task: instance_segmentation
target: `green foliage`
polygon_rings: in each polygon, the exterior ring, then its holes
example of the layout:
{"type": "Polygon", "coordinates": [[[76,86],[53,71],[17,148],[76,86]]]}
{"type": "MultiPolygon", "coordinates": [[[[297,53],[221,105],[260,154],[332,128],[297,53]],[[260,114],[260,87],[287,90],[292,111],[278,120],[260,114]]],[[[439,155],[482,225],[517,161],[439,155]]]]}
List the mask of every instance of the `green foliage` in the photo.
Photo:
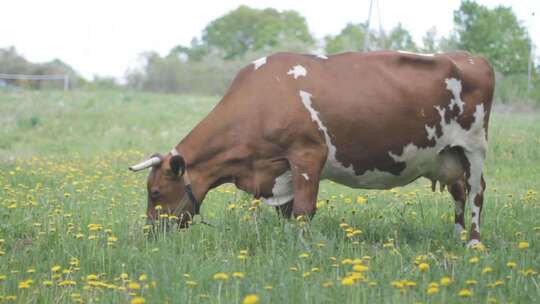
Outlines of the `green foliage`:
{"type": "MultiPolygon", "coordinates": [[[[350,51],[355,51],[362,50],[364,46],[364,42],[366,29],[366,24],[362,23],[358,24],[348,23],[342,31],[337,35],[333,36],[329,35],[325,37],[325,49],[326,53],[333,54],[349,50],[350,51]]],[[[370,38],[375,38],[375,35],[372,34],[370,38]]]]}
{"type": "Polygon", "coordinates": [[[534,75],[532,83],[532,87],[531,91],[528,90],[527,85],[528,80],[526,74],[522,73],[520,74],[502,75],[498,75],[494,101],[498,103],[509,104],[529,103],[540,106],[540,78],[534,75]]]}
{"type": "Polygon", "coordinates": [[[470,0],[462,1],[460,8],[454,12],[454,18],[455,30],[458,35],[458,47],[476,54],[481,54],[486,56],[494,66],[496,70],[505,74],[526,72],[527,68],[530,40],[526,30],[519,22],[511,7],[499,6],[493,9],[488,8],[470,0]]]}
{"type": "Polygon", "coordinates": [[[437,31],[436,27],[431,27],[425,34],[422,38],[423,45],[421,49],[422,52],[429,53],[434,53],[438,51],[437,31]]]}
{"type": "Polygon", "coordinates": [[[211,22],[204,30],[203,37],[203,41],[210,51],[218,54],[225,59],[234,59],[242,57],[249,52],[278,47],[283,41],[299,41],[308,46],[313,45],[314,39],[309,32],[305,19],[294,11],[285,11],[281,12],[270,8],[262,10],[253,9],[243,5],[235,10],[211,22]]]}
{"type": "Polygon", "coordinates": [[[398,50],[415,51],[418,49],[412,38],[412,35],[399,23],[386,35],[384,33],[378,38],[377,43],[377,48],[383,50],[398,50]]]}
{"type": "MultiPolygon", "coordinates": [[[[355,24],[349,23],[345,27],[339,34],[334,36],[330,35],[325,37],[325,49],[327,53],[332,54],[347,51],[362,51],[364,48],[364,42],[366,31],[366,23],[355,24]]],[[[399,23],[396,27],[395,27],[387,34],[383,32],[378,34],[374,31],[370,31],[370,50],[403,50],[414,51],[418,49],[414,42],[410,33],[399,23]]]]}

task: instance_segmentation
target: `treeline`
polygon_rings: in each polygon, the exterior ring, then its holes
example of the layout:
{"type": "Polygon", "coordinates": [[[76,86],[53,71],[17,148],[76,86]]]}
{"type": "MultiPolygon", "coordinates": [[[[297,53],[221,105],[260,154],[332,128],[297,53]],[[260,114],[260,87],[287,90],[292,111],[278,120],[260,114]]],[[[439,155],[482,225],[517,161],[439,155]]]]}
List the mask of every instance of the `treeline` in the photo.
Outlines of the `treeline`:
{"type": "MultiPolygon", "coordinates": [[[[261,10],[242,6],[210,22],[198,38],[194,38],[189,45],[176,45],[164,57],[155,52],[146,52],[140,55],[142,64],[136,68],[126,71],[124,85],[131,89],[173,93],[204,94],[222,95],[238,71],[253,60],[278,51],[331,54],[347,51],[364,51],[364,41],[369,40],[368,50],[402,50],[416,52],[431,53],[464,50],[487,57],[497,72],[496,100],[503,103],[531,101],[540,104],[540,66],[532,66],[532,90],[528,89],[527,76],[531,38],[527,30],[518,19],[510,7],[500,6],[491,9],[470,0],[464,0],[454,14],[454,30],[447,36],[440,36],[435,26],[424,34],[421,45],[416,44],[409,31],[400,24],[389,30],[366,30],[366,23],[348,23],[337,35],[330,35],[318,40],[310,32],[305,18],[295,11],[279,11],[270,8],[261,10]]],[[[110,88],[119,87],[115,79],[96,77],[91,81],[84,80],[68,65],[59,60],[41,64],[30,63],[17,53],[14,48],[0,49],[0,73],[27,74],[71,74],[72,86],[85,87],[110,88]]],[[[55,84],[35,82],[11,81],[20,86],[39,87],[55,84]]]]}
{"type": "Polygon", "coordinates": [[[528,101],[540,102],[540,83],[538,75],[538,66],[533,66],[533,90],[529,92],[527,88],[527,71],[531,39],[526,29],[517,18],[510,7],[500,6],[491,9],[471,1],[463,1],[460,7],[454,13],[454,31],[448,36],[440,36],[434,26],[424,35],[421,45],[417,45],[408,31],[400,24],[387,32],[380,30],[367,31],[365,23],[347,24],[339,34],[326,36],[321,42],[311,35],[305,19],[295,11],[278,11],[274,9],[260,10],[242,6],[209,23],[203,31],[200,39],[194,38],[189,46],[179,45],[173,48],[164,56],[151,52],[141,54],[144,64],[138,69],[126,72],[127,85],[132,88],[161,92],[204,94],[222,94],[226,89],[238,70],[253,60],[276,51],[288,51],[333,54],[346,51],[364,51],[365,36],[369,35],[369,50],[401,50],[431,53],[458,50],[465,50],[486,56],[496,69],[498,84],[496,96],[499,102],[528,101]]]}
{"type": "MultiPolygon", "coordinates": [[[[80,84],[83,80],[75,71],[72,67],[58,59],[43,63],[34,63],[29,61],[19,54],[14,47],[7,47],[9,48],[0,49],[0,73],[5,74],[47,75],[69,75],[70,80],[72,85],[80,84]]],[[[0,78],[1,85],[11,85],[19,87],[36,89],[47,88],[63,88],[63,82],[57,82],[34,80],[30,81],[13,79],[6,79],[0,78]]]]}

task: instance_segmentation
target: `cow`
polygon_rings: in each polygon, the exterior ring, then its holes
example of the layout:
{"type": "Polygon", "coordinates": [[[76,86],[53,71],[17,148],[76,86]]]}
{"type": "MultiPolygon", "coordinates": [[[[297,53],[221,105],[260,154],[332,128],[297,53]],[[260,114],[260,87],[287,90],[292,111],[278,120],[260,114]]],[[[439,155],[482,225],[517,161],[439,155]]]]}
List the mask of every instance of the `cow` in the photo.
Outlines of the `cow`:
{"type": "Polygon", "coordinates": [[[319,183],[324,178],[353,188],[368,189],[387,189],[406,185],[421,177],[431,180],[434,189],[438,182],[442,190],[446,185],[455,202],[455,233],[459,237],[464,229],[465,202],[471,203],[472,217],[468,246],[480,245],[480,221],[485,187],[483,168],[487,147],[488,125],[495,82],[493,69],[485,59],[465,52],[438,54],[419,54],[398,51],[350,52],[328,56],[287,53],[279,53],[256,60],[238,73],[227,92],[211,112],[201,121],[166,155],[157,154],[130,168],[133,172],[151,167],[147,182],[148,199],[147,214],[149,220],[157,219],[156,204],[160,204],[163,212],[180,218],[180,227],[187,227],[187,220],[199,212],[200,205],[209,190],[227,182],[275,207],[284,217],[299,216],[310,218],[315,214],[319,183]]]}

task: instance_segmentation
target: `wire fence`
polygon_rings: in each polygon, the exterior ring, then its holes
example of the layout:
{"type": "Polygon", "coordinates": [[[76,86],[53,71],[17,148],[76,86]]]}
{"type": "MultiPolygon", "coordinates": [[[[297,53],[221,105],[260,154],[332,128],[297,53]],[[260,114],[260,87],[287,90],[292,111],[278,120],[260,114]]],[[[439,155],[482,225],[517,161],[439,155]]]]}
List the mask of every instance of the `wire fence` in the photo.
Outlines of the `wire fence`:
{"type": "Polygon", "coordinates": [[[64,91],[68,91],[69,90],[70,78],[68,74],[58,74],[40,75],[36,75],[14,74],[6,74],[0,73],[0,79],[15,80],[31,80],[40,81],[44,80],[59,81],[63,81],[63,87],[64,91]]]}

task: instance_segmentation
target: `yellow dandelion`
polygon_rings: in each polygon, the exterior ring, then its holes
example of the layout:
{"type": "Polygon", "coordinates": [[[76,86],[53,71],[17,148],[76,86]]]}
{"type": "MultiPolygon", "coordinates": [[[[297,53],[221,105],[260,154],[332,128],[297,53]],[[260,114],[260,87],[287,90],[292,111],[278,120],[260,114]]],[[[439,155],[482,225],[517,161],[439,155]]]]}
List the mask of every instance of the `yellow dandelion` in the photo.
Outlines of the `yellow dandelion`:
{"type": "Polygon", "coordinates": [[[137,290],[141,288],[140,284],[136,282],[132,282],[128,283],[127,287],[132,290],[137,290]]]}
{"type": "Polygon", "coordinates": [[[443,286],[449,286],[452,282],[451,278],[447,277],[444,277],[440,279],[440,284],[443,286]]]}
{"type": "Polygon", "coordinates": [[[354,279],[351,277],[346,277],[341,280],[341,284],[344,286],[350,286],[354,284],[354,279]]]}
{"type": "Polygon", "coordinates": [[[59,281],[58,286],[64,287],[62,286],[72,286],[76,285],[76,282],[72,280],[64,280],[60,282],[59,281]]]}
{"type": "Polygon", "coordinates": [[[226,281],[230,278],[229,277],[226,273],[221,272],[217,272],[219,273],[214,274],[213,279],[219,281],[226,281]]]}
{"type": "Polygon", "coordinates": [[[508,262],[507,262],[506,266],[512,269],[516,267],[518,265],[514,262],[510,261],[508,262]]]}
{"type": "Polygon", "coordinates": [[[429,264],[425,263],[420,263],[418,266],[419,270],[423,272],[425,272],[425,271],[429,270],[430,267],[429,264]]]}
{"type": "Polygon", "coordinates": [[[21,289],[27,289],[31,286],[32,282],[31,280],[24,280],[26,281],[19,282],[18,288],[21,289]]]}
{"type": "Polygon", "coordinates": [[[367,272],[369,269],[369,267],[365,265],[362,264],[358,264],[353,266],[353,270],[357,272],[367,272]]]}
{"type": "Polygon", "coordinates": [[[301,253],[299,256],[299,258],[304,259],[308,258],[310,255],[307,253],[301,253]]]}
{"type": "Polygon", "coordinates": [[[196,282],[191,280],[187,280],[189,281],[186,281],[186,285],[187,285],[191,288],[193,288],[197,286],[199,284],[196,282]]]}
{"type": "Polygon", "coordinates": [[[472,294],[472,290],[468,289],[462,289],[458,292],[458,296],[463,297],[471,297],[473,293],[472,294]]]}
{"type": "Polygon", "coordinates": [[[362,196],[358,196],[356,202],[361,205],[365,204],[367,200],[366,199],[366,198],[362,196]]]}
{"type": "Polygon", "coordinates": [[[245,274],[241,272],[233,272],[232,276],[236,278],[237,278],[241,279],[245,277],[245,274]]]}
{"type": "Polygon", "coordinates": [[[466,280],[466,285],[477,285],[478,283],[478,281],[476,280],[470,279],[472,280],[466,280]]]}
{"type": "Polygon", "coordinates": [[[335,284],[331,281],[326,281],[321,285],[325,288],[329,288],[333,286],[335,284]]]}
{"type": "Polygon", "coordinates": [[[61,266],[57,265],[56,265],[52,267],[51,270],[53,272],[58,272],[62,269],[61,266]]]}
{"type": "Polygon", "coordinates": [[[405,280],[404,284],[405,284],[406,287],[414,287],[418,284],[416,282],[412,281],[405,280]]]}
{"type": "Polygon", "coordinates": [[[244,304],[254,304],[259,303],[259,296],[255,294],[250,294],[245,296],[242,302],[244,304]]]}
{"type": "Polygon", "coordinates": [[[524,249],[528,249],[529,247],[529,243],[524,241],[518,243],[518,248],[524,250],[524,249]]]}
{"type": "Polygon", "coordinates": [[[482,270],[482,274],[484,274],[493,272],[493,269],[490,267],[486,267],[482,270]]]}
{"type": "Polygon", "coordinates": [[[439,288],[434,286],[430,287],[427,290],[427,294],[429,295],[433,295],[438,293],[439,292],[439,288]]]}
{"type": "Polygon", "coordinates": [[[477,257],[472,257],[469,259],[469,263],[472,264],[477,264],[479,262],[479,258],[477,257]]]}
{"type": "Polygon", "coordinates": [[[133,304],[144,304],[146,302],[144,298],[142,297],[135,297],[131,299],[130,303],[133,304]]]}
{"type": "Polygon", "coordinates": [[[139,281],[143,282],[147,280],[148,278],[146,274],[141,274],[139,277],[139,281]]]}

